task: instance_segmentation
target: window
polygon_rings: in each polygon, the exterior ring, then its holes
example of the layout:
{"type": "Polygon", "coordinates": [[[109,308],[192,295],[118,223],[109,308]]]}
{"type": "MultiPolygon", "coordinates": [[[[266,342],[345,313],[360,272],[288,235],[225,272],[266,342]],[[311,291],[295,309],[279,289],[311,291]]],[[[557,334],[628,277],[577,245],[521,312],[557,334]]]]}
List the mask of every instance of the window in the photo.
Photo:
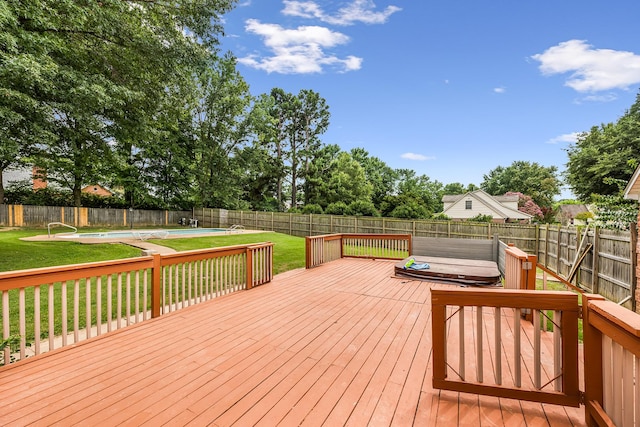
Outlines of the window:
{"type": "Polygon", "coordinates": [[[465,202],[465,209],[467,210],[471,210],[472,208],[472,200],[468,200],[466,201],[465,202]]]}

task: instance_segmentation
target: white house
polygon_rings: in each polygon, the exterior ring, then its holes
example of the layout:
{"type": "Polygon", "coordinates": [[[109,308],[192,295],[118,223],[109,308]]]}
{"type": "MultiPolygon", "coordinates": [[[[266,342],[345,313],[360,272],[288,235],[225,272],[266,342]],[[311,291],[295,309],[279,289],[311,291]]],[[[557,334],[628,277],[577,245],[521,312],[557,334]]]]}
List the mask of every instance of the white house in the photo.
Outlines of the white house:
{"type": "Polygon", "coordinates": [[[454,220],[466,220],[481,215],[488,215],[492,217],[494,222],[530,222],[533,216],[518,210],[518,195],[506,196],[492,196],[482,190],[476,190],[462,195],[444,195],[442,199],[444,206],[443,214],[454,220]]]}

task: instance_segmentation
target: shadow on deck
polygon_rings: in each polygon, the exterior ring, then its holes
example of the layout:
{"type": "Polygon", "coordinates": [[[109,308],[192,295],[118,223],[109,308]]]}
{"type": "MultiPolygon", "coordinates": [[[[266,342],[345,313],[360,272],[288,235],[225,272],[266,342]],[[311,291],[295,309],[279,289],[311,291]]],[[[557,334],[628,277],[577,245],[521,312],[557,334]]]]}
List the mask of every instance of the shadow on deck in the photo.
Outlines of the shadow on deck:
{"type": "Polygon", "coordinates": [[[393,277],[394,262],[344,258],[309,270],[291,271],[274,277],[272,282],[247,291],[230,294],[71,346],[0,368],[0,386],[4,400],[0,408],[1,425],[163,425],[327,425],[381,426],[436,425],[584,425],[584,409],[438,390],[432,388],[432,362],[430,282],[393,277]]]}

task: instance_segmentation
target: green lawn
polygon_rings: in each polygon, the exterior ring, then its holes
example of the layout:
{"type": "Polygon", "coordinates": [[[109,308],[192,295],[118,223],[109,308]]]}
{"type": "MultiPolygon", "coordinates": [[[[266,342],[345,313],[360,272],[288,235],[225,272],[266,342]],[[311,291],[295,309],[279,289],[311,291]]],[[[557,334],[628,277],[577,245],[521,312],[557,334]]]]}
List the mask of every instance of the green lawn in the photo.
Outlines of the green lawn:
{"type": "MultiPolygon", "coordinates": [[[[53,241],[38,242],[22,241],[20,237],[25,237],[46,234],[46,230],[40,228],[11,230],[0,228],[0,271],[9,271],[51,266],[75,264],[133,257],[140,255],[140,249],[122,244],[83,244],[75,242],[53,241]]],[[[274,243],[274,270],[275,274],[298,268],[305,267],[305,242],[304,238],[290,236],[274,232],[227,235],[216,237],[200,237],[192,238],[151,240],[153,243],[169,247],[179,251],[270,241],[274,243]]],[[[82,229],[81,232],[104,231],[104,229],[82,229]]]]}
{"type": "Polygon", "coordinates": [[[41,228],[35,229],[29,229],[9,230],[0,228],[0,271],[9,271],[51,266],[74,264],[127,258],[140,255],[140,249],[125,245],[117,244],[108,244],[86,245],[75,242],[56,241],[52,242],[33,242],[19,240],[20,238],[46,234],[46,230],[41,228]]]}
{"type": "Polygon", "coordinates": [[[274,243],[274,274],[280,273],[290,270],[305,267],[305,239],[300,237],[296,237],[274,232],[265,232],[263,233],[256,233],[238,234],[210,237],[180,238],[182,239],[152,239],[150,242],[172,248],[179,251],[236,245],[239,244],[269,242],[274,243]]]}

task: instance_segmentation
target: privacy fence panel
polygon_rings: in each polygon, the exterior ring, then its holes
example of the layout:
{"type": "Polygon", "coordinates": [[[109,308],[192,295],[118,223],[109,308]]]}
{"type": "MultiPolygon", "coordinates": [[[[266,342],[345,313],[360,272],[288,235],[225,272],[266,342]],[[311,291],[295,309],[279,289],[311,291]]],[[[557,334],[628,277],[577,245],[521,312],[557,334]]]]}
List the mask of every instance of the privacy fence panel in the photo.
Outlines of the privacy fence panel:
{"type": "Polygon", "coordinates": [[[634,239],[631,232],[586,228],[562,227],[551,225],[547,225],[539,227],[538,262],[555,272],[566,278],[572,278],[574,283],[587,291],[605,296],[609,300],[620,303],[628,308],[633,309],[633,301],[634,283],[636,282],[634,260],[636,256],[634,239]]]}

